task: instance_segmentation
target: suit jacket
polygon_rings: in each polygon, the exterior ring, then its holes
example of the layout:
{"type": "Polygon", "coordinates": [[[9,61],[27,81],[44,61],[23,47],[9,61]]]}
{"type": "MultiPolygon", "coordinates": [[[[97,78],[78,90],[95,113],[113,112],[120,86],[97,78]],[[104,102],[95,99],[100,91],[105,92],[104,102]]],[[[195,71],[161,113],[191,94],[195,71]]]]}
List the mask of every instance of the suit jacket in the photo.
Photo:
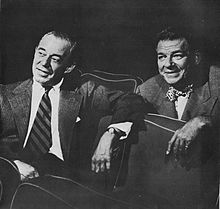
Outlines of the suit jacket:
{"type": "MultiPolygon", "coordinates": [[[[189,99],[188,100],[181,119],[187,121],[194,117],[202,115],[205,116],[210,116],[215,122],[216,120],[220,121],[220,68],[214,66],[210,67],[208,76],[202,84],[196,86],[193,91],[189,99]]],[[[146,102],[150,102],[154,107],[159,114],[175,118],[178,116],[175,114],[173,102],[169,101],[169,100],[166,96],[169,86],[165,81],[161,75],[156,75],[148,80],[142,84],[137,88],[137,93],[143,97],[146,102]]]]}
{"type": "MultiPolygon", "coordinates": [[[[203,204],[207,206],[203,208],[214,208],[219,192],[218,188],[219,186],[219,153],[220,111],[220,68],[212,65],[209,70],[206,78],[204,82],[199,82],[199,84],[194,85],[195,87],[187,102],[181,119],[187,121],[197,116],[206,116],[210,117],[213,124],[213,128],[211,132],[203,133],[202,139],[205,139],[202,150],[201,156],[203,160],[202,162],[210,162],[208,163],[203,163],[201,167],[201,191],[203,204]]],[[[169,101],[166,95],[169,85],[165,81],[161,75],[156,75],[148,80],[138,87],[137,92],[139,94],[144,98],[145,102],[149,102],[153,104],[154,107],[159,114],[175,118],[177,115],[175,111],[173,102],[169,101]]],[[[200,77],[196,77],[197,81],[200,77]]]]}
{"type": "MultiPolygon", "coordinates": [[[[112,91],[94,82],[90,81],[83,83],[76,84],[70,79],[65,79],[61,87],[60,95],[58,119],[61,148],[63,153],[64,161],[73,168],[77,169],[79,167],[90,167],[90,162],[93,151],[94,141],[99,120],[103,115],[112,114],[114,115],[112,123],[128,120],[132,121],[141,115],[141,109],[139,105],[143,104],[141,97],[138,97],[133,94],[125,94],[119,91],[112,91]],[[76,124],[76,119],[78,115],[82,120],[76,124]]],[[[25,81],[7,85],[0,85],[0,154],[8,158],[15,159],[19,159],[19,153],[21,152],[26,135],[29,121],[31,107],[32,83],[32,78],[25,81]]]]}

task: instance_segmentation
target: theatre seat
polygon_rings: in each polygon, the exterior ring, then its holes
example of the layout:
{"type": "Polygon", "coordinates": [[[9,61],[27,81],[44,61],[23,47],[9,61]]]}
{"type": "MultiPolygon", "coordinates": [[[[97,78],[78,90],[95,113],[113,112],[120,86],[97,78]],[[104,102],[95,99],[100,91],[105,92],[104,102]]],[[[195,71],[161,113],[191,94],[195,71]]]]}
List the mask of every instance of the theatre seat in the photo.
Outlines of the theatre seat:
{"type": "MultiPolygon", "coordinates": [[[[126,200],[131,203],[140,205],[144,207],[149,207],[163,209],[218,209],[218,201],[216,197],[218,196],[218,188],[219,182],[216,182],[216,175],[218,175],[218,159],[214,158],[211,158],[201,166],[194,167],[188,170],[176,163],[173,158],[166,157],[165,152],[169,141],[176,130],[184,125],[184,121],[179,120],[155,114],[147,114],[143,122],[143,126],[136,136],[131,135],[126,140],[115,143],[113,148],[117,153],[113,154],[113,158],[111,162],[111,170],[107,173],[105,178],[108,179],[109,187],[113,186],[113,192],[120,200],[126,200]]],[[[111,120],[110,115],[101,119],[99,126],[98,136],[108,126],[111,120]]]]}
{"type": "Polygon", "coordinates": [[[143,81],[142,79],[136,76],[127,74],[120,74],[112,73],[96,70],[94,70],[94,71],[86,73],[82,73],[81,78],[81,84],[82,84],[88,81],[93,81],[98,84],[102,85],[112,90],[120,90],[126,92],[135,92],[138,85],[139,85],[144,82],[143,81]]]}
{"type": "MultiPolygon", "coordinates": [[[[42,208],[47,209],[66,209],[70,208],[87,209],[124,209],[122,208],[131,209],[129,208],[136,209],[149,208],[131,204],[126,201],[117,199],[116,197],[106,195],[103,191],[103,186],[105,191],[109,191],[113,188],[106,188],[105,181],[105,175],[97,176],[92,171],[88,178],[90,182],[90,175],[93,180],[90,188],[97,184],[96,179],[101,188],[94,186],[97,190],[92,190],[69,179],[59,177],[49,176],[42,178],[38,178],[34,179],[29,182],[23,183],[18,187],[13,199],[11,206],[11,209],[21,209],[25,208],[32,209],[42,208]]],[[[124,92],[135,92],[138,85],[139,85],[143,82],[141,78],[132,75],[124,74],[118,74],[95,70],[91,72],[83,73],[78,70],[67,78],[76,83],[76,86],[81,85],[89,81],[93,82],[97,85],[102,85],[111,90],[120,90],[124,92]],[[80,83],[77,83],[79,75],[80,77],[80,83]]]]}
{"type": "Polygon", "coordinates": [[[78,209],[140,209],[151,209],[149,208],[130,204],[126,201],[116,199],[106,194],[96,191],[76,182],[69,179],[56,176],[47,176],[33,179],[29,182],[23,183],[19,186],[13,198],[12,203],[10,209],[71,209],[69,208],[78,209]]]}

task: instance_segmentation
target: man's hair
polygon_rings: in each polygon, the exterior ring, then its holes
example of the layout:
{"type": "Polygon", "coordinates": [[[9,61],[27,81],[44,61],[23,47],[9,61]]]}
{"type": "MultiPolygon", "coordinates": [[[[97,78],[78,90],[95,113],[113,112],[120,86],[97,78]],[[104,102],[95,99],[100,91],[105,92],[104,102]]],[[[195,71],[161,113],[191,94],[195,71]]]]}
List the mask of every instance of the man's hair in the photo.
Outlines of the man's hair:
{"type": "Polygon", "coordinates": [[[53,36],[62,40],[63,40],[67,41],[69,45],[71,50],[73,50],[76,46],[77,42],[71,38],[68,34],[60,31],[51,31],[45,34],[44,35],[41,39],[42,41],[42,38],[49,35],[53,35],[53,36]]]}
{"type": "Polygon", "coordinates": [[[78,56],[79,56],[78,50],[76,50],[78,44],[77,43],[77,39],[62,31],[57,31],[53,30],[53,31],[48,32],[42,36],[38,44],[39,46],[39,44],[43,38],[47,36],[52,35],[55,37],[60,39],[63,40],[67,41],[67,42],[69,45],[69,56],[68,61],[69,59],[69,65],[76,64],[78,62],[79,58],[78,56]]]}
{"type": "Polygon", "coordinates": [[[171,40],[181,40],[185,39],[186,40],[188,45],[188,48],[191,52],[191,50],[195,49],[195,42],[193,41],[193,37],[192,33],[188,28],[182,27],[168,27],[166,28],[157,34],[156,39],[156,47],[159,42],[160,41],[171,40]]]}

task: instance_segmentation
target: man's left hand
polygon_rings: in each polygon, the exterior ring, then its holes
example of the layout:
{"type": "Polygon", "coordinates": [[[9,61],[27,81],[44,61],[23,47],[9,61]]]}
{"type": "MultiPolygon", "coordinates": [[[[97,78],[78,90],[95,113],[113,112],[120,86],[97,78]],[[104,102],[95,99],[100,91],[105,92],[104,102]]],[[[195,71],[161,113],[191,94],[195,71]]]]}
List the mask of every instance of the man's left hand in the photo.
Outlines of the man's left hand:
{"type": "Polygon", "coordinates": [[[39,174],[36,169],[32,166],[26,163],[19,160],[15,160],[14,162],[17,166],[21,177],[21,181],[26,181],[33,178],[38,177],[39,177],[39,174]]]}
{"type": "MultiPolygon", "coordinates": [[[[186,158],[188,162],[192,161],[192,156],[195,160],[195,156],[200,154],[202,153],[194,153],[192,152],[196,152],[200,149],[198,147],[191,152],[191,156],[189,156],[189,152],[188,152],[192,147],[192,142],[194,142],[198,140],[200,140],[199,135],[203,130],[211,125],[211,123],[209,119],[205,117],[201,116],[193,118],[189,121],[181,128],[176,131],[171,139],[168,144],[168,149],[167,147],[166,155],[173,154],[174,157],[176,161],[179,161],[181,165],[185,165],[186,163],[186,158]]],[[[200,142],[195,145],[197,146],[201,146],[200,141],[197,142],[200,142]]],[[[197,156],[197,159],[199,159],[199,156],[197,156]]]]}

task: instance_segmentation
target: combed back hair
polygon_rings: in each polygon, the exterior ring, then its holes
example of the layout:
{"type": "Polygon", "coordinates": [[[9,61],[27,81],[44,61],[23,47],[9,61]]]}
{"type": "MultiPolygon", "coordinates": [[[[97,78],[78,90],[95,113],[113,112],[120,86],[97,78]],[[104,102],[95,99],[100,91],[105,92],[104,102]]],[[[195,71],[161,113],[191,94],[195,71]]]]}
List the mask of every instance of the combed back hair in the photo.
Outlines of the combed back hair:
{"type": "Polygon", "coordinates": [[[181,27],[183,28],[177,27],[168,27],[166,28],[157,34],[156,39],[156,48],[159,41],[171,40],[181,40],[185,39],[186,40],[188,44],[188,48],[190,51],[195,49],[195,42],[193,41],[193,37],[191,32],[190,32],[188,28],[181,27]]]}
{"type": "Polygon", "coordinates": [[[45,34],[43,36],[39,42],[45,37],[50,35],[54,35],[53,36],[62,40],[68,41],[67,42],[69,45],[70,52],[69,50],[70,55],[69,60],[70,60],[70,64],[78,62],[78,56],[79,56],[77,51],[76,48],[78,44],[77,43],[76,39],[71,37],[71,36],[66,33],[61,31],[57,31],[53,30],[53,31],[48,32],[45,34]]]}
{"type": "Polygon", "coordinates": [[[49,35],[53,35],[55,37],[60,39],[65,40],[67,41],[71,49],[74,49],[76,45],[77,42],[76,41],[71,39],[69,35],[63,32],[59,31],[51,31],[47,33],[41,38],[42,41],[42,38],[49,35]]]}

